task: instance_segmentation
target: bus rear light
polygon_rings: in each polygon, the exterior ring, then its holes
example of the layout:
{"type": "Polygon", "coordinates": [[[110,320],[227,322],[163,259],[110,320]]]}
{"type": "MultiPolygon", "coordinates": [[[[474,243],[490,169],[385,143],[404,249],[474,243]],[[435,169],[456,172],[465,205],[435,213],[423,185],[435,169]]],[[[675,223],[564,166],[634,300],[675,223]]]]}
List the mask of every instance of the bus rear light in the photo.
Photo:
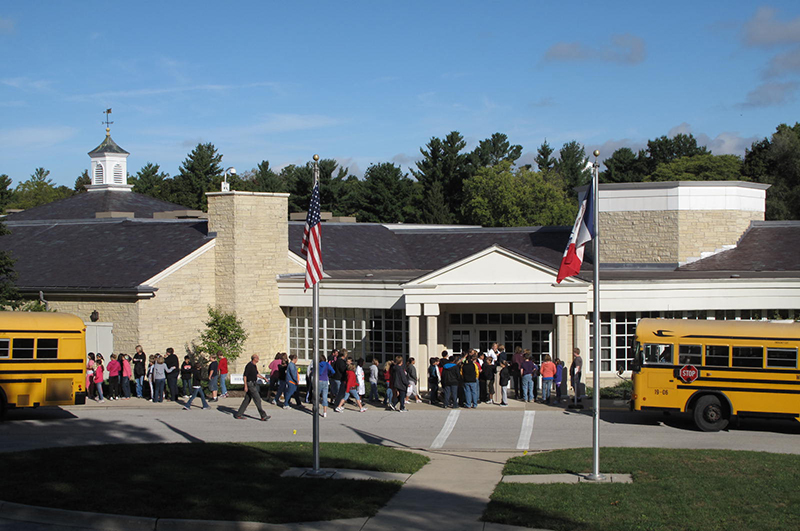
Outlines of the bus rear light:
{"type": "Polygon", "coordinates": [[[638,397],[638,395],[634,394],[632,396],[633,401],[634,399],[635,401],[638,397]]]}

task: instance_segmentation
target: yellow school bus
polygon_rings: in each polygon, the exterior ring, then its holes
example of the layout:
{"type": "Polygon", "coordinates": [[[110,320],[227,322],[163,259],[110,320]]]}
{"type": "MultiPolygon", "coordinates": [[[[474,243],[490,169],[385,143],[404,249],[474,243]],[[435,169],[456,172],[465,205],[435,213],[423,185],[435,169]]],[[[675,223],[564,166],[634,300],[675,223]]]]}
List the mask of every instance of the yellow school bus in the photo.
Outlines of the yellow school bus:
{"type": "Polygon", "coordinates": [[[734,321],[643,319],[637,324],[634,346],[633,391],[631,405],[632,410],[665,410],[691,413],[698,428],[704,431],[717,431],[726,427],[732,415],[800,419],[800,371],[798,367],[798,349],[800,345],[800,323],[759,321],[734,321]]]}
{"type": "Polygon", "coordinates": [[[81,319],[71,314],[43,312],[0,312],[0,417],[9,408],[32,407],[51,405],[83,404],[86,398],[85,379],[86,367],[85,326],[81,319]]]}

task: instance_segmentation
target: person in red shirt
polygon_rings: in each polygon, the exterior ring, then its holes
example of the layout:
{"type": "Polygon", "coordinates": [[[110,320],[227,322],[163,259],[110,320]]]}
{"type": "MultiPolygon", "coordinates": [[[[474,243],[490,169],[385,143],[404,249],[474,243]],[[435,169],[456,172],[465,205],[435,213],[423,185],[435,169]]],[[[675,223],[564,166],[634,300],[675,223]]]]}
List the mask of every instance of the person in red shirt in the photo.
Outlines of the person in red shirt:
{"type": "Polygon", "coordinates": [[[224,357],[224,354],[220,352],[218,355],[218,367],[220,378],[220,389],[221,393],[219,397],[226,398],[228,397],[226,381],[228,376],[228,362],[226,357],[224,357]]]}
{"type": "Polygon", "coordinates": [[[349,395],[356,403],[362,413],[368,410],[362,404],[358,390],[358,384],[355,372],[355,365],[352,361],[348,361],[346,372],[346,392],[344,397],[340,401],[334,411],[341,412],[344,410],[344,405],[349,395]]]}
{"type": "Polygon", "coordinates": [[[550,403],[550,398],[553,381],[556,374],[556,365],[551,361],[551,357],[548,353],[544,358],[544,361],[540,368],[540,373],[542,377],[542,402],[550,403]]]}

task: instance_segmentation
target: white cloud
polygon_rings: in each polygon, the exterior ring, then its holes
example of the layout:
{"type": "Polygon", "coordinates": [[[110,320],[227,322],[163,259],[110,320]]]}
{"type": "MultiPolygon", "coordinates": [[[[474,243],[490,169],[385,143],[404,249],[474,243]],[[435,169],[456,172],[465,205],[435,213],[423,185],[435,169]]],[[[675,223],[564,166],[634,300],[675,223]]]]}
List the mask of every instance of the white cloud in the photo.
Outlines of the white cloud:
{"type": "Polygon", "coordinates": [[[555,102],[554,98],[550,97],[543,97],[538,100],[530,104],[531,107],[536,108],[552,107],[555,106],[555,102]]]}
{"type": "Polygon", "coordinates": [[[646,57],[646,45],[644,39],[631,34],[619,34],[611,36],[609,44],[596,47],[588,46],[578,42],[562,42],[552,45],[545,53],[543,60],[547,62],[580,62],[595,61],[633,65],[641,63],[646,57]]]}
{"type": "Polygon", "coordinates": [[[762,5],[756,12],[753,18],[746,22],[743,28],[743,38],[746,45],[753,46],[762,46],[766,47],[796,43],[800,43],[800,16],[790,20],[786,21],[776,19],[777,11],[773,8],[762,5]]]}
{"type": "Polygon", "coordinates": [[[70,99],[77,100],[130,97],[144,97],[156,95],[172,94],[201,91],[215,92],[263,87],[268,87],[277,91],[280,87],[280,83],[272,82],[256,82],[240,85],[216,84],[188,85],[172,87],[132,89],[133,90],[109,91],[76,96],[70,99]]]}
{"type": "Polygon", "coordinates": [[[13,20],[6,18],[0,17],[0,34],[10,34],[14,33],[15,29],[15,24],[13,20]]]}
{"type": "Polygon", "coordinates": [[[415,163],[418,159],[418,157],[405,154],[406,153],[400,153],[391,158],[391,162],[398,165],[405,166],[409,166],[415,163]]]}
{"type": "Polygon", "coordinates": [[[0,79],[0,84],[15,88],[20,90],[31,91],[40,91],[48,89],[53,82],[49,80],[35,80],[25,77],[17,77],[15,78],[6,78],[0,79]]]}
{"type": "Polygon", "coordinates": [[[78,132],[76,128],[65,126],[57,126],[53,127],[25,127],[5,129],[0,129],[0,145],[5,150],[36,149],[53,146],[71,138],[78,132]]]}
{"type": "Polygon", "coordinates": [[[794,101],[799,84],[796,82],[787,82],[783,83],[764,83],[748,93],[744,102],[738,105],[743,108],[752,108],[774,106],[779,106],[794,101]]]}
{"type": "Polygon", "coordinates": [[[769,78],[778,77],[787,74],[796,74],[800,73],[800,46],[793,49],[779,54],[772,58],[765,72],[765,77],[769,78]]]}

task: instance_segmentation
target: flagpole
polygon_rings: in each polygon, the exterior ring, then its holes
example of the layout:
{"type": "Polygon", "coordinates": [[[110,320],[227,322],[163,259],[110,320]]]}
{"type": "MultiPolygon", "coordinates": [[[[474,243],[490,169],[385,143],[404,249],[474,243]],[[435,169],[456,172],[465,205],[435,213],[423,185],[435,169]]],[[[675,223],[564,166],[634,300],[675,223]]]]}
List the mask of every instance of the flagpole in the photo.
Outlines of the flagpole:
{"type": "MultiPolygon", "coordinates": [[[[312,398],[313,402],[313,412],[312,416],[313,420],[313,468],[310,475],[321,475],[320,464],[320,450],[319,445],[320,441],[319,424],[319,379],[320,367],[318,342],[319,336],[319,288],[320,282],[316,282],[313,286],[313,325],[312,348],[312,362],[314,369],[312,398]]],[[[319,157],[316,153],[313,158],[313,175],[314,181],[312,185],[312,190],[319,180],[319,167],[318,163],[319,157]]]]}
{"type": "Polygon", "coordinates": [[[594,158],[592,180],[594,233],[593,244],[594,265],[593,270],[593,328],[594,332],[592,340],[593,356],[593,472],[586,479],[598,481],[604,480],[605,476],[599,473],[599,424],[600,404],[599,399],[600,379],[600,365],[601,361],[600,350],[600,301],[599,278],[600,260],[599,247],[599,165],[597,158],[600,153],[598,149],[593,152],[594,158]]]}

